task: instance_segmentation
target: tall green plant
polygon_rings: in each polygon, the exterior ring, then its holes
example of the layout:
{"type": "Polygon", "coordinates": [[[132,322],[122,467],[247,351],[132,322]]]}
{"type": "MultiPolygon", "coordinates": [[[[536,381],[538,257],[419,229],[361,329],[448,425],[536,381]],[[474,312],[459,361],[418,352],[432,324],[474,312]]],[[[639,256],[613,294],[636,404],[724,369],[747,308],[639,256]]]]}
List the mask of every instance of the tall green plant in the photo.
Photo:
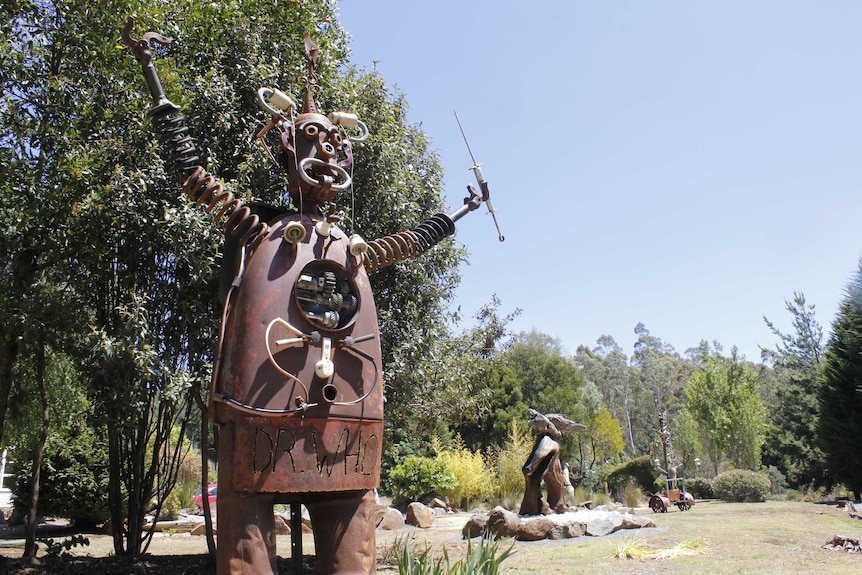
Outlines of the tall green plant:
{"type": "Polygon", "coordinates": [[[714,474],[718,474],[718,466],[723,458],[729,459],[734,466],[741,469],[760,469],[760,450],[764,440],[767,420],[767,412],[763,401],[758,394],[756,373],[738,356],[736,348],[732,349],[730,358],[721,355],[721,348],[716,344],[712,350],[707,343],[703,341],[701,348],[704,364],[692,377],[686,389],[687,401],[686,408],[696,423],[701,442],[714,466],[714,474]]]}
{"type": "Polygon", "coordinates": [[[862,498],[862,457],[856,439],[862,436],[862,358],[862,262],[848,287],[833,326],[833,333],[829,341],[824,360],[822,383],[818,396],[819,416],[817,423],[817,437],[819,446],[827,456],[827,466],[834,479],[847,485],[853,492],[856,499],[862,498]]]}
{"type": "Polygon", "coordinates": [[[807,303],[804,294],[796,291],[792,300],[785,302],[787,311],[792,315],[793,332],[784,334],[768,319],[764,318],[769,328],[780,340],[773,350],[763,350],[763,359],[772,364],[779,382],[776,392],[777,400],[767,438],[764,455],[765,463],[773,463],[785,474],[793,487],[807,486],[818,487],[828,482],[825,467],[826,458],[817,441],[817,422],[819,418],[818,394],[821,384],[822,360],[825,349],[822,329],[815,317],[815,305],[807,303]]]}
{"type": "Polygon", "coordinates": [[[431,547],[427,545],[418,555],[412,550],[410,538],[396,540],[396,560],[398,567],[399,575],[497,575],[502,572],[502,563],[509,557],[514,554],[514,543],[508,548],[499,553],[499,542],[491,537],[483,537],[474,548],[471,539],[467,540],[466,555],[452,562],[447,548],[443,546],[442,556],[433,558],[431,547]]]}

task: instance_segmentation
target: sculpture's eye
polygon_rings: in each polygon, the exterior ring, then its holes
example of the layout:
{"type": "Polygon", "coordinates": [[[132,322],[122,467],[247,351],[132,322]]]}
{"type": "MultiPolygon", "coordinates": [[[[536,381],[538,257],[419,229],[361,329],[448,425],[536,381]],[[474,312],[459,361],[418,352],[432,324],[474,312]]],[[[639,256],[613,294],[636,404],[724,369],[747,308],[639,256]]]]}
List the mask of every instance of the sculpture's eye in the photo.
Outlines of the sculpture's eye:
{"type": "Polygon", "coordinates": [[[302,129],[305,137],[310,140],[316,139],[320,131],[319,127],[314,124],[306,124],[302,129]]]}

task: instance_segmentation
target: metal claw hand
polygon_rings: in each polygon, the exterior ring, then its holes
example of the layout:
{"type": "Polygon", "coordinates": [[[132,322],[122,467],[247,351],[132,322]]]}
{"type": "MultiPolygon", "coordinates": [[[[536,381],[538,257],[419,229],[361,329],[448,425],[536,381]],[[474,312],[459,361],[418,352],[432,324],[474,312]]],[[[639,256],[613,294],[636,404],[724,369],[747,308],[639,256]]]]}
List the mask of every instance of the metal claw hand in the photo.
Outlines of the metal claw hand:
{"type": "Polygon", "coordinates": [[[131,32],[135,21],[133,17],[129,16],[123,29],[122,36],[124,43],[128,46],[138,62],[142,66],[144,77],[154,102],[153,107],[148,111],[149,115],[154,116],[164,113],[179,110],[179,107],[168,100],[161,85],[158,75],[152,61],[152,42],[165,46],[169,46],[173,40],[153,31],[146,32],[140,40],[132,39],[131,32]]]}

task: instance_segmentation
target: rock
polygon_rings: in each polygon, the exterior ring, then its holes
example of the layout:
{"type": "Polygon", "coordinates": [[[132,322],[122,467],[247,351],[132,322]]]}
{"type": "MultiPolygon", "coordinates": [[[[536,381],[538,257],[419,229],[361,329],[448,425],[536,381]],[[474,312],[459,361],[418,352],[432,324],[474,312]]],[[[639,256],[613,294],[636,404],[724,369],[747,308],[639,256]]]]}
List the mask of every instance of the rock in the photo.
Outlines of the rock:
{"type": "Polygon", "coordinates": [[[651,527],[655,527],[656,525],[652,519],[646,516],[629,514],[631,513],[625,513],[622,518],[622,523],[618,529],[637,529],[651,527]]]}
{"type": "Polygon", "coordinates": [[[430,502],[429,507],[435,510],[442,510],[446,513],[451,513],[452,511],[451,509],[444,500],[438,497],[436,497],[430,502]]]}
{"type": "Polygon", "coordinates": [[[555,540],[580,537],[586,534],[586,524],[582,522],[572,522],[560,525],[555,525],[548,534],[548,539],[555,540]]]}
{"type": "Polygon", "coordinates": [[[862,540],[846,536],[834,536],[832,540],[823,545],[824,549],[843,551],[850,553],[862,553],[862,540]]]}
{"type": "Polygon", "coordinates": [[[464,526],[462,530],[462,537],[466,539],[484,535],[485,533],[488,522],[488,514],[480,511],[471,514],[464,526]]]}
{"type": "Polygon", "coordinates": [[[609,512],[607,513],[597,513],[587,520],[586,527],[586,534],[592,536],[605,536],[619,529],[623,521],[622,515],[615,513],[609,512]]]}
{"type": "Polygon", "coordinates": [[[491,510],[488,516],[488,520],[485,532],[493,534],[496,538],[511,537],[515,537],[522,519],[513,512],[507,510],[501,506],[497,506],[491,510]]]}
{"type": "Polygon", "coordinates": [[[593,501],[591,500],[587,500],[576,504],[575,507],[582,508],[590,509],[593,505],[593,501]]]}
{"type": "MultiPolygon", "coordinates": [[[[201,536],[206,535],[206,527],[205,523],[201,523],[195,527],[190,533],[192,535],[201,536]]],[[[217,528],[213,525],[213,533],[217,535],[217,528]]]]}
{"type": "Polygon", "coordinates": [[[433,524],[434,518],[435,516],[432,510],[424,504],[418,502],[414,502],[409,504],[407,508],[406,519],[407,523],[424,529],[430,528],[433,524]]]}
{"type": "Polygon", "coordinates": [[[555,526],[554,522],[550,519],[543,516],[521,520],[516,532],[515,538],[522,541],[534,541],[546,539],[551,531],[555,526]]]}
{"type": "Polygon", "coordinates": [[[614,509],[617,513],[626,514],[631,514],[635,511],[630,507],[622,506],[618,506],[614,509]]]}
{"type": "Polygon", "coordinates": [[[404,517],[398,509],[392,508],[387,508],[386,512],[383,516],[381,520],[377,525],[377,529],[386,530],[397,530],[405,528],[405,522],[404,517]]]}
{"type": "Polygon", "coordinates": [[[374,522],[375,526],[379,526],[380,523],[388,512],[389,507],[379,504],[375,504],[374,513],[374,522]]]}

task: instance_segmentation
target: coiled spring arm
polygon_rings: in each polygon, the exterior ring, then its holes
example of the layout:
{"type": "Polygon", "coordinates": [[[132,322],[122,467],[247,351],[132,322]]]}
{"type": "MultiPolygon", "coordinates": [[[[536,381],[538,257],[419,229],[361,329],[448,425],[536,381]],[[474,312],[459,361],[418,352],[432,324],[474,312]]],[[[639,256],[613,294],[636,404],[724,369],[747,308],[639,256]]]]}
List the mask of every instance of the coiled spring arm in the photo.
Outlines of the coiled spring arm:
{"type": "Polygon", "coordinates": [[[363,257],[365,267],[368,272],[412,258],[428,250],[441,241],[455,232],[455,223],[452,217],[442,213],[438,213],[411,230],[400,232],[368,242],[368,248],[363,257]]]}
{"type": "Polygon", "coordinates": [[[146,82],[154,102],[148,113],[152,118],[160,144],[166,156],[169,171],[183,182],[181,191],[199,206],[206,202],[205,212],[210,213],[221,203],[221,207],[213,217],[218,222],[226,218],[222,225],[226,232],[234,236],[242,234],[241,243],[245,243],[253,237],[262,238],[269,227],[255,214],[202,167],[198,165],[200,159],[197,145],[190,133],[179,107],[166,98],[153,62],[151,41],[167,46],[171,43],[170,39],[153,32],[148,32],[138,41],[131,37],[134,19],[129,17],[123,30],[123,39],[141,65],[146,82]]]}

